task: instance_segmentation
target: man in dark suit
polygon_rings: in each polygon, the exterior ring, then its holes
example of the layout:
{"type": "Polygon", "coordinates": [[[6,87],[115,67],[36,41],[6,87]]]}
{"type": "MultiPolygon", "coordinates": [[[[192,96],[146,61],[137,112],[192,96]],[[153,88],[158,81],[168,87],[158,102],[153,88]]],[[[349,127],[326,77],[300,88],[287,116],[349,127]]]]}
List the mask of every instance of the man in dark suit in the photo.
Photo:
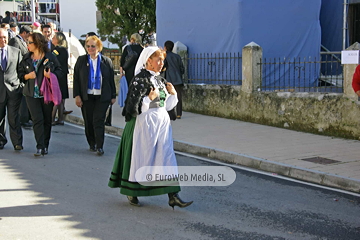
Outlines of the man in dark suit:
{"type": "MultiPolygon", "coordinates": [[[[32,30],[30,26],[24,25],[20,28],[20,33],[14,38],[10,39],[8,45],[20,49],[21,53],[22,57],[23,56],[27,53],[28,53],[28,49],[27,44],[28,38],[32,30]]],[[[32,127],[32,123],[30,123],[30,116],[26,101],[24,96],[22,96],[22,99],[19,112],[20,116],[20,121],[21,125],[25,128],[30,128],[32,127]]]]}
{"type": "Polygon", "coordinates": [[[3,149],[5,144],[7,143],[7,140],[5,132],[5,119],[6,111],[8,114],[8,121],[10,129],[10,138],[15,150],[18,151],[23,149],[22,144],[23,139],[22,135],[22,131],[19,118],[19,109],[22,97],[20,80],[18,79],[17,72],[17,68],[22,59],[22,56],[20,50],[11,46],[8,46],[8,34],[6,30],[0,28],[0,57],[1,61],[0,72],[0,149],[3,149]]]}
{"type": "Polygon", "coordinates": [[[10,22],[10,12],[8,11],[5,12],[6,17],[2,19],[2,23],[6,23],[9,24],[10,22]]]}
{"type": "Polygon", "coordinates": [[[184,83],[183,82],[182,75],[184,74],[185,70],[181,57],[177,54],[172,52],[174,46],[173,42],[169,40],[165,42],[164,47],[166,51],[166,58],[164,63],[164,67],[166,68],[165,74],[165,78],[168,82],[172,83],[177,93],[178,101],[176,108],[177,115],[177,119],[181,119],[182,113],[182,95],[184,83]]]}
{"type": "Polygon", "coordinates": [[[53,34],[52,29],[50,25],[44,24],[46,25],[42,25],[41,28],[42,33],[45,38],[47,42],[47,46],[50,51],[52,51],[55,47],[52,43],[52,38],[53,34]]]}

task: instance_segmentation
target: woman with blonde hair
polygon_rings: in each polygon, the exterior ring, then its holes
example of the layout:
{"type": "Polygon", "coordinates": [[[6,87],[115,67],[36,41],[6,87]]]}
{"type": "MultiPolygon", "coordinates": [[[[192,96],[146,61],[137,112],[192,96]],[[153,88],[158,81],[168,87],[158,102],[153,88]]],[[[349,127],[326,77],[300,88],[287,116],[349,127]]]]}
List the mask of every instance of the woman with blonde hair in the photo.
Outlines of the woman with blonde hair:
{"type": "Polygon", "coordinates": [[[68,49],[68,44],[65,35],[61,32],[55,32],[53,37],[52,39],[52,43],[55,47],[53,51],[53,55],[57,56],[57,58],[61,66],[61,68],[63,72],[63,76],[59,80],[58,78],[60,90],[62,95],[62,101],[60,105],[57,105],[53,107],[52,116],[52,125],[64,125],[64,115],[65,103],[65,99],[69,98],[68,84],[67,80],[68,68],[68,56],[69,58],[67,47],[68,49]],[[58,112],[58,118],[56,122],[55,120],[56,112],[57,114],[58,112]]]}
{"type": "Polygon", "coordinates": [[[105,122],[106,112],[109,105],[115,103],[116,97],[116,92],[114,80],[114,74],[113,65],[111,59],[101,54],[103,46],[101,40],[95,36],[89,36],[85,41],[85,47],[88,54],[78,57],[74,68],[73,89],[73,97],[74,95],[76,105],[81,108],[85,126],[85,132],[90,151],[95,152],[100,156],[104,154],[103,148],[105,133],[105,122]]]}
{"type": "Polygon", "coordinates": [[[151,196],[164,194],[168,194],[169,199],[168,203],[173,209],[175,205],[182,208],[189,206],[192,202],[185,202],[181,200],[178,194],[180,187],[176,181],[174,185],[167,185],[159,186],[150,184],[150,186],[140,184],[145,176],[141,175],[140,179],[136,172],[144,167],[157,167],[160,169],[165,169],[161,174],[169,175],[177,173],[177,163],[173,147],[172,130],[168,111],[175,107],[178,101],[176,91],[171,83],[167,83],[165,79],[159,76],[161,69],[163,68],[166,52],[156,47],[147,47],[142,52],[136,65],[135,76],[130,85],[122,115],[125,116],[126,123],[108,185],[112,188],[120,188],[120,193],[126,195],[130,204],[137,206],[141,205],[137,197],[142,196],[151,196]]]}
{"type": "Polygon", "coordinates": [[[134,75],[135,67],[138,59],[143,49],[143,46],[141,45],[142,41],[142,37],[138,33],[134,33],[133,35],[132,33],[130,40],[130,44],[125,47],[123,51],[123,53],[120,60],[120,68],[121,78],[124,74],[125,75],[128,85],[129,86],[132,79],[133,79],[134,75]],[[129,54],[129,52],[135,52],[137,55],[137,57],[133,59],[131,63],[129,63],[131,64],[125,63],[126,58],[129,54]]]}

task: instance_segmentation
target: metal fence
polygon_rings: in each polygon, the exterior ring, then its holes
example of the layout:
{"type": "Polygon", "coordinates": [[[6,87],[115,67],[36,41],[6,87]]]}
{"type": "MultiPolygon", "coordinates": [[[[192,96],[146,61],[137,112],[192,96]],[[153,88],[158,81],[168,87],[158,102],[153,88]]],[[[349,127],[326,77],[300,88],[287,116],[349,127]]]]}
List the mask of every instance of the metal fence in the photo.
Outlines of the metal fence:
{"type": "Polygon", "coordinates": [[[187,58],[187,83],[194,84],[219,84],[242,85],[241,75],[242,77],[241,69],[242,71],[242,60],[240,52],[236,53],[216,53],[194,54],[189,54],[187,58]]]}
{"type": "Polygon", "coordinates": [[[120,50],[114,49],[103,49],[103,54],[111,59],[113,64],[114,70],[115,73],[119,73],[120,69],[120,61],[121,55],[119,51],[120,50]]]}
{"type": "Polygon", "coordinates": [[[318,58],[292,58],[294,59],[267,58],[263,58],[259,64],[261,65],[262,77],[261,91],[279,91],[302,92],[343,92],[343,71],[341,63],[341,52],[321,52],[320,57],[318,58]]]}

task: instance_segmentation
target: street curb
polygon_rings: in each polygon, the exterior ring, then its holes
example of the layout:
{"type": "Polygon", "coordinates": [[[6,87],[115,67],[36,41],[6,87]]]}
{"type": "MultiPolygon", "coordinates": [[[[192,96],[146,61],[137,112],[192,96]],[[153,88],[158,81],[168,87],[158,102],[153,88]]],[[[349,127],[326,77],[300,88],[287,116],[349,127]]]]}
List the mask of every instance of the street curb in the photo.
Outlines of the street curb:
{"type": "MultiPolygon", "coordinates": [[[[174,139],[174,150],[210,158],[218,160],[223,162],[235,164],[263,171],[269,172],[288,177],[321,185],[340,189],[357,193],[360,193],[360,181],[358,180],[319,171],[303,168],[259,158],[238,153],[226,151],[181,141],[174,139]]],[[[105,132],[112,135],[121,136],[123,132],[123,128],[111,126],[105,126],[105,132]]],[[[68,113],[65,118],[66,121],[76,124],[84,125],[82,117],[76,116],[68,113]]]]}

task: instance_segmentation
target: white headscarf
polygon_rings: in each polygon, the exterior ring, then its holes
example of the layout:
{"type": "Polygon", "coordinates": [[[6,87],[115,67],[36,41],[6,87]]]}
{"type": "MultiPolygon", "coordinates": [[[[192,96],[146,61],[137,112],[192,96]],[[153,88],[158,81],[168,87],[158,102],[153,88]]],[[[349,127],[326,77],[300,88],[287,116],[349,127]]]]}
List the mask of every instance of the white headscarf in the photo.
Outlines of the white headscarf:
{"type": "Polygon", "coordinates": [[[157,46],[149,46],[151,47],[144,48],[141,53],[138,60],[135,69],[135,73],[134,71],[135,76],[144,68],[146,68],[146,63],[148,59],[153,53],[159,49],[157,46]]]}

